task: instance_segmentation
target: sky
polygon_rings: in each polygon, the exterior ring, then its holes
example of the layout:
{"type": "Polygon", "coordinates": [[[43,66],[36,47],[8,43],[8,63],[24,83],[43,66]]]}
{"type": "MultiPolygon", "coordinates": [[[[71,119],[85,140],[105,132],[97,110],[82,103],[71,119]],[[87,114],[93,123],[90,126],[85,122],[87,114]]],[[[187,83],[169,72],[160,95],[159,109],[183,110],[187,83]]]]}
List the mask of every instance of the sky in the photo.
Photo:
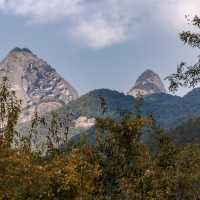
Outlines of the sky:
{"type": "MultiPolygon", "coordinates": [[[[183,44],[179,39],[179,33],[184,30],[188,30],[192,28],[187,22],[184,15],[188,15],[192,18],[195,15],[200,15],[200,0],[89,0],[0,0],[0,59],[3,59],[12,48],[17,47],[27,47],[50,64],[68,81],[76,88],[80,95],[84,94],[94,89],[103,88],[107,88],[126,93],[134,84],[138,76],[146,69],[151,69],[160,75],[163,79],[170,74],[175,72],[178,64],[183,61],[193,65],[197,59],[198,53],[198,49],[193,49],[183,44]]],[[[189,90],[185,89],[180,89],[176,95],[183,95],[189,90]]],[[[166,87],[169,83],[165,81],[166,87]]]]}

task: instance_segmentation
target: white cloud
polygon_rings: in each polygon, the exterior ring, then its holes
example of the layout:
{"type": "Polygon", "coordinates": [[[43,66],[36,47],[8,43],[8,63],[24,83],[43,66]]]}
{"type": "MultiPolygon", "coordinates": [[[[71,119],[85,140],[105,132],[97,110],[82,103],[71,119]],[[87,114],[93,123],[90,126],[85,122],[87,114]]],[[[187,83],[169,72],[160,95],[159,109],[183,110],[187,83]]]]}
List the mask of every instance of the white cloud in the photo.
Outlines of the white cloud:
{"type": "Polygon", "coordinates": [[[189,13],[194,14],[199,12],[200,2],[199,0],[165,0],[167,1],[159,0],[0,0],[0,11],[5,12],[12,13],[16,15],[27,16],[36,22],[41,23],[57,22],[61,20],[70,20],[71,24],[70,31],[73,36],[84,42],[88,45],[94,48],[101,48],[106,47],[126,41],[134,38],[140,34],[144,27],[152,23],[153,20],[158,19],[162,20],[166,18],[166,23],[173,25],[175,28],[185,23],[184,15],[189,13]]]}
{"type": "Polygon", "coordinates": [[[85,9],[86,12],[78,17],[78,19],[74,25],[74,28],[72,32],[74,36],[80,38],[92,47],[97,48],[101,48],[110,46],[113,44],[118,44],[133,38],[137,35],[136,31],[138,28],[138,20],[141,16],[142,12],[142,3],[138,3],[137,1],[123,0],[102,0],[97,2],[90,5],[88,3],[85,9]],[[135,9],[140,6],[140,9],[135,9]]]}
{"type": "Polygon", "coordinates": [[[32,17],[32,19],[37,20],[35,21],[43,22],[56,21],[64,18],[67,17],[80,14],[82,10],[82,5],[80,4],[84,1],[80,0],[0,0],[0,9],[6,12],[12,12],[17,15],[20,15],[24,16],[28,15],[32,17]]]}
{"type": "Polygon", "coordinates": [[[124,41],[126,41],[127,37],[125,30],[119,26],[120,27],[116,27],[112,26],[105,21],[105,20],[100,19],[96,19],[89,22],[87,21],[80,21],[72,32],[72,34],[76,37],[81,38],[90,46],[94,48],[101,48],[109,46],[116,43],[120,43],[124,41]]]}

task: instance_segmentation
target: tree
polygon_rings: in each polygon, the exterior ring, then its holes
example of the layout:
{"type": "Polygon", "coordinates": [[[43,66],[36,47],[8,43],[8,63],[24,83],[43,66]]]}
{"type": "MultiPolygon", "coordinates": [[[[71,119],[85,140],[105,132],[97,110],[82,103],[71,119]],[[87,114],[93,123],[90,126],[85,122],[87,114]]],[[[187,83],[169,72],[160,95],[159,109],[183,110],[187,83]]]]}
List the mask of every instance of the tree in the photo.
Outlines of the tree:
{"type": "Polygon", "coordinates": [[[98,163],[98,157],[97,153],[94,148],[87,145],[82,147],[78,149],[74,149],[68,154],[59,155],[55,157],[46,165],[47,176],[48,176],[50,180],[49,189],[48,194],[49,192],[49,199],[58,199],[63,200],[67,199],[76,200],[100,200],[98,193],[98,185],[99,181],[98,181],[101,176],[101,169],[98,163]]]}
{"type": "Polygon", "coordinates": [[[0,86],[0,129],[1,133],[0,134],[2,138],[2,142],[6,143],[9,147],[13,141],[14,135],[16,133],[15,128],[16,125],[18,120],[19,115],[21,111],[21,101],[16,98],[16,95],[14,91],[10,90],[8,79],[5,77],[4,77],[1,85],[0,86]]]}
{"type": "Polygon", "coordinates": [[[148,177],[146,177],[148,170],[151,170],[151,164],[150,153],[145,145],[140,142],[141,136],[144,132],[145,127],[149,126],[152,121],[148,118],[143,117],[139,116],[133,117],[127,115],[118,121],[113,120],[109,118],[103,119],[98,119],[96,127],[101,135],[104,135],[104,137],[99,136],[97,140],[97,149],[100,154],[101,159],[102,177],[102,186],[101,190],[105,197],[105,199],[122,199],[126,200],[137,199],[143,199],[148,196],[149,191],[151,187],[148,185],[151,184],[147,181],[148,177]]]}
{"type": "MultiPolygon", "coordinates": [[[[196,64],[192,65],[187,65],[187,63],[183,62],[177,67],[177,72],[171,75],[166,78],[167,79],[170,81],[170,88],[169,86],[170,91],[178,91],[176,90],[180,87],[195,87],[199,82],[200,84],[200,56],[196,64]]],[[[182,31],[184,32],[180,33],[180,39],[186,44],[192,47],[200,49],[200,33],[196,32],[186,31],[182,31]]],[[[186,16],[187,19],[191,25],[199,30],[200,28],[200,18],[197,16],[196,16],[191,20],[186,16]]]]}

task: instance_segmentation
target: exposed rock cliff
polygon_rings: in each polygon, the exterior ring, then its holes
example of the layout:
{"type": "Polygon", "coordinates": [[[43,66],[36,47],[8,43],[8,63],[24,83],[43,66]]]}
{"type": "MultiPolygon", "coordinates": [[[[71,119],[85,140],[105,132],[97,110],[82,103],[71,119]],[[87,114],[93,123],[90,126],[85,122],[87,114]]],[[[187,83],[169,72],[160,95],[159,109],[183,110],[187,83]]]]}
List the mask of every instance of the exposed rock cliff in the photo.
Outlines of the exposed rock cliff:
{"type": "Polygon", "coordinates": [[[50,111],[56,109],[69,102],[78,98],[78,94],[75,89],[56,72],[48,63],[34,55],[30,50],[25,48],[22,49],[18,48],[14,48],[8,55],[0,64],[0,77],[6,76],[9,80],[10,86],[16,93],[18,98],[22,100],[23,112],[20,121],[23,122],[30,120],[36,108],[37,108],[38,112],[45,112],[50,111]]]}
{"type": "Polygon", "coordinates": [[[137,80],[134,87],[127,93],[130,95],[136,97],[138,95],[144,95],[144,96],[153,94],[158,93],[166,93],[166,90],[164,85],[158,74],[157,74],[150,70],[146,70],[137,80]]]}

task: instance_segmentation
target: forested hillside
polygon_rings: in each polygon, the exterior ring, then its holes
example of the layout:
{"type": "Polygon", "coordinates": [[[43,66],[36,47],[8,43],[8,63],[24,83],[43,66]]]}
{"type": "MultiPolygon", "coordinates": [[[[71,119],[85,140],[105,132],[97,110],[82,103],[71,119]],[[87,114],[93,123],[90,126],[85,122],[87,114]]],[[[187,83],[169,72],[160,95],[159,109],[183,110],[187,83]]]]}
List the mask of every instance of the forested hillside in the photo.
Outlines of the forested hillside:
{"type": "MultiPolygon", "coordinates": [[[[31,144],[35,133],[33,129],[29,137],[22,136],[14,130],[20,113],[20,102],[16,99],[15,94],[6,87],[6,79],[0,89],[0,93],[3,98],[0,98],[1,117],[0,160],[0,197],[4,200],[10,199],[31,200],[56,200],[54,199],[64,200],[68,199],[73,200],[81,199],[82,200],[113,200],[117,199],[121,200],[148,199],[164,200],[177,199],[200,199],[200,149],[198,145],[186,145],[182,147],[176,146],[170,136],[166,135],[156,124],[151,116],[142,116],[139,112],[134,115],[129,113],[124,113],[119,119],[113,119],[109,117],[97,118],[95,127],[97,140],[96,145],[92,145],[87,142],[87,137],[82,135],[80,141],[75,143],[69,143],[61,148],[54,148],[51,136],[56,139],[57,135],[55,124],[49,130],[52,135],[47,136],[48,146],[46,153],[32,151],[31,144]],[[153,149],[149,149],[149,147],[141,142],[141,137],[147,130],[150,131],[153,139],[153,149]],[[16,136],[20,137],[19,144],[14,143],[16,136]]],[[[41,124],[42,118],[35,116],[32,126],[39,120],[41,124]]]]}
{"type": "MultiPolygon", "coordinates": [[[[162,93],[155,94],[144,97],[144,101],[141,107],[141,112],[145,115],[153,115],[157,122],[162,128],[169,129],[174,128],[179,125],[183,122],[191,118],[200,116],[200,89],[196,88],[183,97],[180,97],[168,94],[162,93]]],[[[102,116],[101,107],[101,98],[103,97],[106,103],[107,109],[103,116],[108,116],[114,118],[118,117],[124,112],[134,113],[135,109],[135,98],[131,96],[121,93],[107,89],[98,89],[100,90],[95,90],[81,97],[77,100],[70,103],[63,108],[57,112],[61,114],[66,113],[73,113],[77,117],[82,116],[93,117],[97,117],[102,116]]]]}
{"type": "Polygon", "coordinates": [[[180,145],[193,144],[200,144],[200,118],[195,118],[191,119],[186,122],[185,122],[176,128],[170,133],[175,140],[175,143],[180,145]]]}

